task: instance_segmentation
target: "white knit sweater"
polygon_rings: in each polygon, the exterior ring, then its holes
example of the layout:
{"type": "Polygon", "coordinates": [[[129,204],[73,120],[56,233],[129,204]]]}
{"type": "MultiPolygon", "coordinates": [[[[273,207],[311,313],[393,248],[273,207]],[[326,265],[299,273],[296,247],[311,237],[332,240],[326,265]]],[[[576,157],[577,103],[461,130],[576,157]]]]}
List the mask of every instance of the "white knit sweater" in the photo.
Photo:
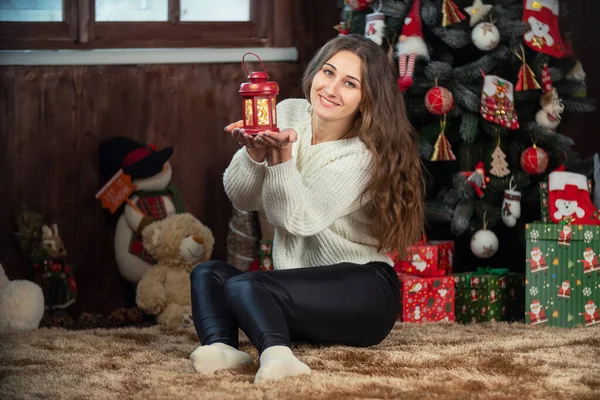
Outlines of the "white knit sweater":
{"type": "Polygon", "coordinates": [[[394,264],[384,252],[376,252],[377,241],[369,233],[369,220],[364,212],[365,196],[361,206],[361,195],[369,181],[374,167],[372,155],[364,143],[357,137],[312,145],[311,119],[308,100],[300,99],[287,99],[277,105],[278,125],[279,129],[292,128],[298,132],[299,140],[292,145],[293,159],[275,166],[267,166],[266,162],[258,163],[251,159],[245,148],[240,149],[234,156],[224,175],[224,186],[227,194],[236,208],[246,211],[264,210],[266,217],[275,229],[273,249],[273,262],[276,269],[286,269],[330,265],[346,262],[362,264],[376,261],[394,264]]]}

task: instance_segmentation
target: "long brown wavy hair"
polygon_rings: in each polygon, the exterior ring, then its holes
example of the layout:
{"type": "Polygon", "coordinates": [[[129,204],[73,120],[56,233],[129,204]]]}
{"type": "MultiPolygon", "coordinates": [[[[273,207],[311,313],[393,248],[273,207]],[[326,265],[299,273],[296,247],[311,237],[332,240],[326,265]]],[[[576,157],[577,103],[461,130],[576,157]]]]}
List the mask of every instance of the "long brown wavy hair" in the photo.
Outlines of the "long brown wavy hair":
{"type": "Polygon", "coordinates": [[[371,200],[368,211],[372,219],[372,233],[379,243],[378,250],[396,250],[399,256],[404,257],[406,248],[421,239],[424,232],[424,183],[423,168],[419,153],[418,136],[408,119],[403,94],[398,90],[396,69],[383,50],[371,40],[359,35],[347,35],[334,38],[324,45],[306,67],[302,80],[302,88],[305,96],[310,102],[310,90],[314,76],[320,71],[323,65],[339,51],[346,50],[356,54],[362,61],[362,98],[358,113],[353,123],[353,129],[374,155],[375,161],[375,170],[370,183],[365,191],[371,200]]]}

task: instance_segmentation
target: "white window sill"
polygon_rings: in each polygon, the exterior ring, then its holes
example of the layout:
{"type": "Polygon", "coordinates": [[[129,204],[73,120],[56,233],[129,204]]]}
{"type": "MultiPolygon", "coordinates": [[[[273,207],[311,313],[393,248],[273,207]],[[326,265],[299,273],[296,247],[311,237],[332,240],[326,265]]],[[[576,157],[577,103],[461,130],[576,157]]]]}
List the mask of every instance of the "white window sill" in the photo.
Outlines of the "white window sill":
{"type": "MultiPolygon", "coordinates": [[[[0,50],[0,65],[101,65],[156,64],[201,63],[241,63],[243,55],[247,52],[252,52],[258,55],[263,62],[286,61],[298,61],[298,53],[296,48],[196,48],[116,49],[70,50],[0,50]]],[[[255,57],[246,57],[246,62],[259,62],[255,57]]]]}

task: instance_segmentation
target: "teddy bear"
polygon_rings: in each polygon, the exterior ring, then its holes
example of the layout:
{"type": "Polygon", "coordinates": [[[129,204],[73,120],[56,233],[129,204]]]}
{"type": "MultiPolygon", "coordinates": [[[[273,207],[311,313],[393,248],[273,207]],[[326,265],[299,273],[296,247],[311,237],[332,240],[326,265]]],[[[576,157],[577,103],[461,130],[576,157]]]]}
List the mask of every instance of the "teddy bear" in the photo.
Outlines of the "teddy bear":
{"type": "Polygon", "coordinates": [[[531,30],[525,33],[524,37],[526,41],[531,43],[534,39],[540,38],[545,41],[545,43],[548,47],[552,47],[554,44],[554,39],[550,33],[550,26],[534,17],[535,16],[530,16],[527,21],[529,23],[531,30]]]}
{"type": "Polygon", "coordinates": [[[183,213],[169,216],[165,219],[153,222],[144,228],[142,232],[144,248],[158,261],[143,276],[137,285],[136,294],[136,302],[139,308],[146,313],[154,316],[159,324],[175,329],[187,328],[192,326],[191,313],[191,298],[190,273],[196,264],[210,260],[215,242],[211,230],[190,213],[183,213]]]}
{"type": "Polygon", "coordinates": [[[27,280],[17,280],[9,281],[5,273],[2,265],[0,263],[0,333],[15,331],[25,331],[37,329],[44,315],[44,296],[41,287],[35,283],[27,280]]]}

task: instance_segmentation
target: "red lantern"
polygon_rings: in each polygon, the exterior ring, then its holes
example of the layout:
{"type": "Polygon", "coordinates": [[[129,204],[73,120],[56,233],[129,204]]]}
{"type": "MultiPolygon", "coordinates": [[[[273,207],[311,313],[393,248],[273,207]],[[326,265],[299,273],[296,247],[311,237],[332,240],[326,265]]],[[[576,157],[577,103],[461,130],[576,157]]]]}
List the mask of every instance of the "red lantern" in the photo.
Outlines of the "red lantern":
{"type": "Polygon", "coordinates": [[[534,144],[533,146],[528,148],[521,154],[520,161],[522,169],[526,172],[533,175],[538,175],[543,173],[546,169],[548,165],[548,154],[542,149],[538,147],[534,144]]]}
{"type": "Polygon", "coordinates": [[[268,75],[265,70],[261,59],[254,53],[249,52],[243,55],[242,62],[247,74],[248,70],[245,64],[244,57],[250,54],[255,56],[259,59],[263,71],[259,71],[253,72],[248,75],[249,82],[245,82],[240,85],[239,93],[242,95],[242,102],[244,131],[248,134],[256,134],[261,131],[269,130],[275,132],[280,132],[277,126],[276,105],[276,97],[279,92],[279,87],[277,83],[272,81],[268,81],[268,75]]]}
{"type": "Polygon", "coordinates": [[[428,111],[433,114],[439,116],[443,115],[447,113],[453,108],[454,104],[453,96],[451,92],[447,88],[440,86],[435,86],[426,93],[425,100],[425,104],[428,111]]]}

